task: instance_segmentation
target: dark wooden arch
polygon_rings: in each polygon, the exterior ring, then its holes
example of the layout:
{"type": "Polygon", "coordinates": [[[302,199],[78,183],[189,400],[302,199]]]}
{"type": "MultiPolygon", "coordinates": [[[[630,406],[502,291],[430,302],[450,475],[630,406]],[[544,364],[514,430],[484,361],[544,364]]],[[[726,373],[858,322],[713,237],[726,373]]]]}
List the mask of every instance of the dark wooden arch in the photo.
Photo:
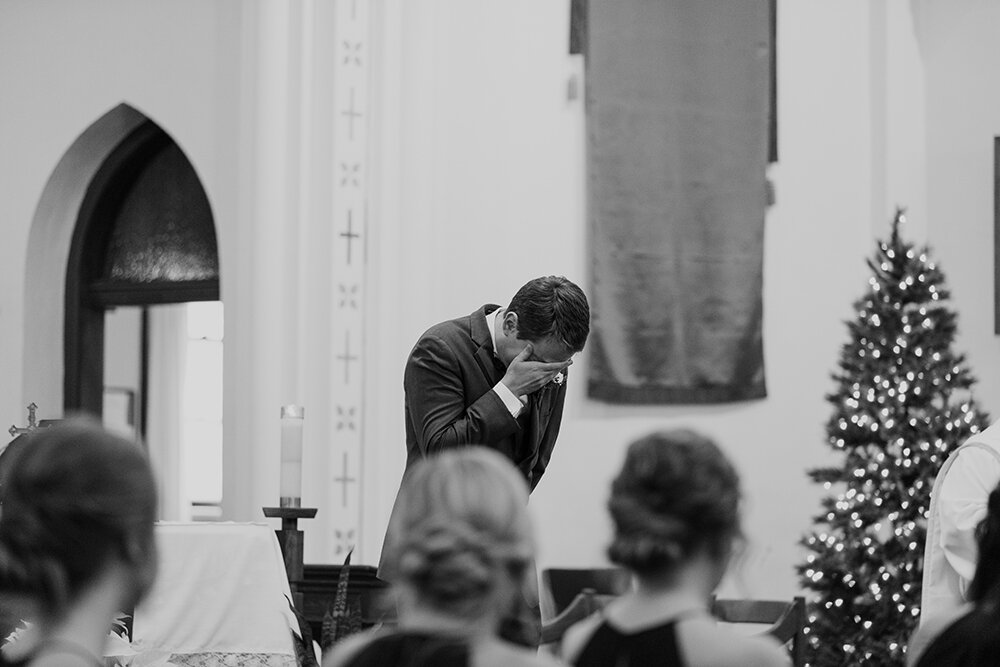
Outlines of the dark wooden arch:
{"type": "Polygon", "coordinates": [[[147,121],[134,128],[110,153],[93,177],[79,209],[67,264],[65,293],[64,346],[64,409],[67,413],[86,412],[100,417],[102,411],[104,371],[104,311],[117,306],[135,306],[219,300],[220,290],[218,277],[206,280],[176,280],[134,281],[109,278],[104,274],[109,245],[119,211],[143,170],[165,149],[175,144],[168,134],[152,121],[147,121]]]}

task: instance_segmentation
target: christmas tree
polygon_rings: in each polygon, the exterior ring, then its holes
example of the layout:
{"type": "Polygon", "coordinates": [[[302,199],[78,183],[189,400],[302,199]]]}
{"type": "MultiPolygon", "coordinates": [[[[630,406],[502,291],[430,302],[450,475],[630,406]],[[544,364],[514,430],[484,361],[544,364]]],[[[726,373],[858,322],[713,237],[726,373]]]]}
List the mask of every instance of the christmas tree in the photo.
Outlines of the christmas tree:
{"type": "Polygon", "coordinates": [[[970,394],[974,381],[963,357],[951,349],[956,330],[956,315],[946,307],[949,296],[941,271],[928,259],[928,249],[918,250],[900,238],[900,224],[905,222],[902,209],[896,212],[889,241],[879,243],[874,259],[867,260],[872,272],[866,295],[856,303],[857,317],[848,323],[851,340],[842,347],[835,392],[826,397],[835,408],[827,425],[828,443],[843,459],[841,466],[812,469],[808,474],[832,493],[822,500],[823,511],[814,518],[815,528],[801,543],[810,551],[805,564],[798,567],[802,585],[816,593],[810,605],[808,635],[809,665],[904,665],[906,644],[919,618],[923,553],[930,494],[936,474],[949,453],[989,423],[970,394]]]}

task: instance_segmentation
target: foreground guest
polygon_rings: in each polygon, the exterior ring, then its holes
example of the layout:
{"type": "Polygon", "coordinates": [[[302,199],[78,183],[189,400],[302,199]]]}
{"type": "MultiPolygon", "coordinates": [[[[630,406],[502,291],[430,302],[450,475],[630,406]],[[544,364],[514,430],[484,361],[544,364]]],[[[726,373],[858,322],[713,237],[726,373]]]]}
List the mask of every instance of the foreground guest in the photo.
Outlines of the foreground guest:
{"type": "Polygon", "coordinates": [[[155,574],[155,549],[152,530],[156,514],[155,484],[146,456],[138,446],[88,422],[72,420],[25,435],[22,444],[5,467],[0,504],[0,599],[6,604],[16,603],[20,617],[30,620],[32,627],[0,652],[0,665],[27,665],[31,667],[93,667],[104,664],[103,653],[115,614],[132,608],[150,588],[155,574]]]}
{"type": "MultiPolygon", "coordinates": [[[[4,599],[0,598],[0,648],[4,643],[6,638],[12,635],[21,624],[20,615],[8,605],[2,604],[4,599]]],[[[0,450],[0,499],[3,494],[3,482],[5,478],[5,473],[10,461],[14,459],[14,454],[23,443],[24,436],[20,435],[0,450]]]]}
{"type": "Polygon", "coordinates": [[[399,629],[353,636],[336,646],[324,661],[324,667],[407,666],[463,667],[471,664],[477,667],[510,666],[546,667],[555,664],[552,659],[497,637],[501,622],[516,604],[535,551],[526,507],[528,490],[524,479],[502,455],[483,447],[469,447],[447,451],[419,462],[408,472],[387,534],[384,567],[389,567],[398,597],[399,629]]]}
{"type": "Polygon", "coordinates": [[[910,645],[909,664],[915,664],[919,667],[976,667],[997,665],[1000,658],[1000,485],[989,494],[987,512],[977,529],[978,558],[974,576],[965,594],[971,604],[964,607],[965,612],[939,634],[933,623],[921,624],[910,645]],[[925,651],[920,650],[928,641],[932,642],[925,651]]]}
{"type": "Polygon", "coordinates": [[[614,600],[600,613],[570,628],[563,641],[562,655],[573,664],[581,667],[700,666],[774,666],[790,664],[787,654],[769,638],[743,636],[719,626],[708,610],[708,600],[723,576],[740,531],[738,509],[740,496],[738,476],[732,465],[714,443],[692,431],[678,430],[648,435],[630,445],[623,468],[612,485],[609,507],[616,533],[608,550],[610,559],[633,572],[636,589],[614,600]]]}

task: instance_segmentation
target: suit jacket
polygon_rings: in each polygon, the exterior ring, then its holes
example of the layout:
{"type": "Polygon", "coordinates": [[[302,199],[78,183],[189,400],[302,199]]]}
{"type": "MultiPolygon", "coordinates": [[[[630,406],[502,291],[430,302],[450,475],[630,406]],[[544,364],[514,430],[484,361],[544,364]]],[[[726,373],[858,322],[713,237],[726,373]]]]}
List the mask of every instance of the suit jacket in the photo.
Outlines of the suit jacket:
{"type": "Polygon", "coordinates": [[[550,383],[530,397],[526,416],[515,420],[493,388],[502,378],[506,370],[493,353],[493,342],[485,316],[500,306],[487,304],[469,315],[433,326],[422,335],[410,353],[404,372],[405,418],[407,457],[403,480],[414,463],[428,456],[447,449],[472,444],[489,446],[507,457],[521,471],[533,491],[547,466],[559,431],[567,385],[550,383]]]}

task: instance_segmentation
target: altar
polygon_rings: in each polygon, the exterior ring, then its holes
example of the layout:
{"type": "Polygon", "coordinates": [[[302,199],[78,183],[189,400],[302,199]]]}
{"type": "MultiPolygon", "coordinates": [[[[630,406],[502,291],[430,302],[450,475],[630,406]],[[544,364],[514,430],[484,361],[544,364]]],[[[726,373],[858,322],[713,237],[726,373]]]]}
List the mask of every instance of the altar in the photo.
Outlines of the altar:
{"type": "Polygon", "coordinates": [[[273,529],[262,523],[159,523],[154,527],[160,563],[156,583],[145,600],[136,608],[133,621],[131,651],[134,655],[122,662],[139,665],[167,662],[176,665],[237,665],[249,667],[293,667],[296,663],[293,633],[298,633],[298,623],[289,603],[291,593],[281,552],[273,529]]]}

